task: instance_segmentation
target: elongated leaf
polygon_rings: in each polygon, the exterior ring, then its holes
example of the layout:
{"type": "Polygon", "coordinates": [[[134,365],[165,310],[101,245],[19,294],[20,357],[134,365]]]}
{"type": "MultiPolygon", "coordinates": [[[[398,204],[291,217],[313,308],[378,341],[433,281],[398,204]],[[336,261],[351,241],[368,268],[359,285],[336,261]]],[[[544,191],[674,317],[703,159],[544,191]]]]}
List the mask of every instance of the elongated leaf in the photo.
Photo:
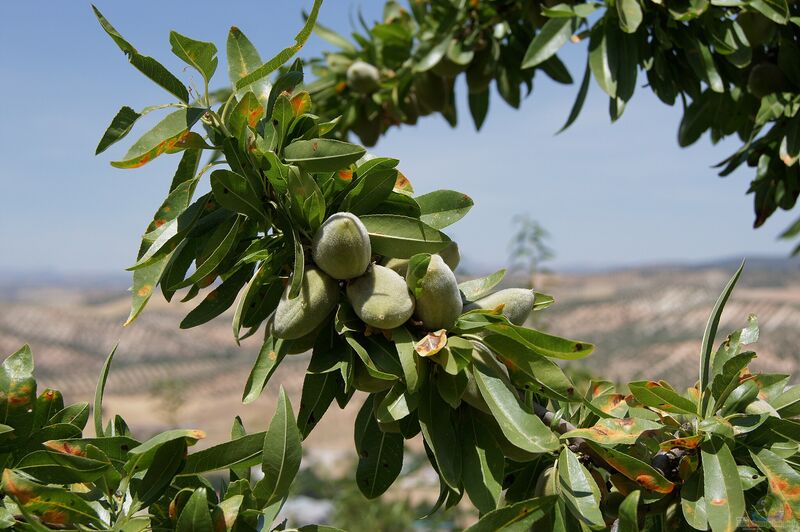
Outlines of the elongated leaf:
{"type": "Polygon", "coordinates": [[[207,491],[205,487],[200,487],[194,490],[183,508],[178,518],[175,530],[178,532],[208,532],[213,530],[212,522],[207,500],[207,491]]]}
{"type": "Polygon", "coordinates": [[[419,388],[421,382],[420,373],[420,369],[417,363],[417,356],[414,347],[415,341],[411,335],[405,327],[400,327],[392,331],[392,338],[395,345],[400,363],[402,367],[406,389],[411,393],[415,393],[419,388]]]}
{"type": "Polygon", "coordinates": [[[800,513],[800,474],[788,464],[786,460],[768,449],[762,449],[755,453],[750,450],[750,455],[758,469],[765,475],[769,482],[769,490],[780,502],[784,509],[784,520],[797,519],[800,513]],[[785,510],[790,508],[790,512],[785,510]]]}
{"type": "Polygon", "coordinates": [[[297,417],[297,425],[304,440],[319,422],[333,401],[336,395],[343,386],[339,372],[332,371],[318,374],[307,373],[303,382],[301,400],[297,417]]]}
{"type": "Polygon", "coordinates": [[[115,116],[98,144],[95,154],[98,155],[107,149],[107,148],[123,138],[129,133],[135,122],[142,116],[130,107],[124,106],[120,110],[115,116]]]}
{"type": "Polygon", "coordinates": [[[220,315],[233,305],[237,295],[253,273],[253,268],[251,266],[241,268],[213,290],[206,297],[200,304],[189,312],[179,325],[181,329],[188,329],[206,323],[220,315]]]}
{"type": "Polygon", "coordinates": [[[660,493],[671,493],[675,485],[664,477],[660,472],[647,463],[625,453],[590,442],[587,444],[610,465],[626,477],[634,481],[642,487],[646,489],[660,493]]]}
{"type": "Polygon", "coordinates": [[[114,167],[127,169],[140,167],[164,153],[173,153],[191,147],[197,147],[190,130],[206,111],[205,109],[195,108],[189,108],[172,112],[163,119],[134,143],[122,159],[111,163],[114,167]]]}
{"type": "Polygon", "coordinates": [[[741,523],[745,508],[744,496],[736,463],[730,450],[720,439],[712,437],[701,446],[701,463],[703,472],[704,492],[708,522],[713,531],[734,531],[741,523]]]}
{"type": "Polygon", "coordinates": [[[312,31],[321,38],[331,44],[340,48],[345,51],[352,52],[356,52],[357,50],[355,46],[346,38],[332,30],[322,25],[317,22],[312,31]]]}
{"type": "Polygon", "coordinates": [[[520,449],[534,453],[539,453],[553,451],[559,447],[558,439],[542,421],[539,417],[523,408],[514,390],[502,379],[498,368],[484,361],[476,359],[474,363],[472,373],[481,395],[499,424],[503,433],[512,444],[520,449]]]}
{"type": "Polygon", "coordinates": [[[473,505],[483,514],[490,512],[497,508],[502,488],[505,460],[501,449],[491,435],[477,426],[472,416],[463,416],[461,425],[462,443],[463,479],[464,487],[473,505]]]}
{"type": "Polygon", "coordinates": [[[525,69],[535,67],[556,54],[561,47],[569,40],[575,28],[574,19],[568,18],[551,18],[544,25],[534,38],[528,48],[522,62],[521,68],[525,69]]]}
{"type": "Polygon", "coordinates": [[[558,500],[558,496],[544,496],[518,502],[498,509],[488,513],[464,532],[494,532],[506,530],[511,531],[529,530],[533,525],[549,517],[551,510],[558,500]]]}
{"type": "Polygon", "coordinates": [[[562,338],[532,329],[504,323],[495,323],[486,327],[489,332],[502,335],[507,337],[536,353],[548,357],[567,360],[574,360],[582,358],[592,353],[594,349],[594,345],[584,342],[580,342],[562,338]]]}
{"type": "Polygon", "coordinates": [[[762,14],[774,22],[782,25],[787,23],[790,14],[787,1],[786,0],[752,0],[747,4],[757,10],[762,14]]]}
{"type": "Polygon", "coordinates": [[[111,363],[116,352],[118,344],[116,344],[106,359],[102,368],[100,376],[97,383],[94,400],[93,411],[93,417],[95,433],[98,437],[104,437],[102,414],[102,404],[105,387],[111,363]]]}
{"type": "Polygon", "coordinates": [[[460,450],[459,437],[453,424],[452,411],[439,395],[429,378],[423,385],[420,391],[421,396],[418,411],[419,422],[424,439],[432,451],[439,474],[443,482],[454,490],[458,490],[461,482],[462,470],[462,460],[460,450]]]}
{"type": "Polygon", "coordinates": [[[211,251],[203,262],[199,264],[194,272],[186,279],[172,288],[176,289],[183,288],[199,282],[211,275],[234,247],[237,241],[238,233],[242,220],[242,216],[236,216],[219,225],[216,229],[209,242],[211,251]]]}
{"type": "Polygon", "coordinates": [[[27,512],[37,517],[46,525],[73,525],[80,524],[91,525],[102,528],[103,524],[96,511],[77,494],[58,487],[45,486],[37,483],[23,474],[10,469],[5,469],[2,478],[2,491],[7,495],[13,498],[18,505],[27,512]]]}
{"type": "Polygon", "coordinates": [[[488,276],[463,282],[458,285],[463,297],[464,301],[475,301],[491,293],[492,289],[502,281],[506,273],[506,269],[502,269],[488,276]]]}
{"type": "Polygon", "coordinates": [[[469,92],[468,97],[468,102],[470,111],[476,130],[480,130],[485,121],[489,109],[490,97],[490,90],[488,89],[478,93],[469,92]]]}
{"type": "Polygon", "coordinates": [[[616,50],[609,47],[614,45],[608,38],[605,28],[610,22],[606,21],[597,23],[592,29],[589,47],[589,64],[592,72],[598,84],[611,98],[615,98],[617,94],[617,79],[616,50]]]}
{"type": "Polygon", "coordinates": [[[360,217],[369,233],[373,253],[390,257],[403,258],[409,258],[419,253],[436,253],[448,245],[450,241],[447,236],[419,220],[397,215],[368,215],[360,217]]]}
{"type": "Polygon", "coordinates": [[[215,199],[224,207],[230,210],[244,214],[257,221],[265,220],[265,213],[259,192],[254,190],[247,179],[231,171],[222,169],[212,172],[210,179],[212,189],[215,199]]]}
{"type": "Polygon", "coordinates": [[[439,190],[416,197],[415,199],[420,208],[420,220],[432,227],[436,229],[441,229],[453,224],[467,214],[474,204],[472,199],[465,194],[451,190],[439,190]]]}
{"type": "Polygon", "coordinates": [[[285,147],[284,155],[287,162],[293,163],[310,172],[331,172],[346,168],[364,155],[366,150],[362,147],[345,142],[332,139],[317,139],[295,141],[285,147]]]}
{"type": "Polygon", "coordinates": [[[34,421],[34,416],[31,411],[36,401],[36,381],[33,376],[34,363],[32,353],[28,345],[26,344],[4,360],[0,369],[0,423],[13,427],[15,437],[23,441],[32,432],[34,421]]]}
{"type": "MultiPolygon", "coordinates": [[[[261,66],[262,60],[257,50],[248,38],[242,33],[240,29],[234,26],[229,31],[226,48],[227,54],[229,79],[235,87],[238,81],[252,73],[261,66]]],[[[269,97],[271,85],[269,79],[265,77],[239,89],[240,94],[250,92],[254,93],[263,106],[269,97]]]]}
{"type": "Polygon", "coordinates": [[[359,178],[347,194],[343,200],[340,207],[341,211],[348,211],[357,215],[368,214],[388,198],[394,187],[398,172],[393,167],[370,172],[359,178]]]}
{"type": "Polygon", "coordinates": [[[39,450],[26,455],[15,465],[15,469],[26,473],[45,483],[52,484],[65,484],[93,482],[99,478],[112,467],[109,460],[101,461],[82,456],[63,453],[39,450]]]}
{"type": "Polygon", "coordinates": [[[217,49],[214,43],[195,40],[171,30],[169,38],[173,53],[178,57],[201,73],[207,84],[213,76],[216,70],[218,64],[217,49]]]}
{"type": "Polygon", "coordinates": [[[708,407],[710,403],[711,395],[710,385],[714,375],[711,374],[711,370],[714,366],[712,358],[713,346],[723,309],[732,292],[735,285],[744,268],[744,260],[728,282],[717,300],[708,320],[703,337],[701,350],[700,369],[700,384],[701,398],[696,411],[703,416],[708,416],[708,407]]]}
{"type": "Polygon", "coordinates": [[[564,447],[559,456],[557,468],[558,472],[560,493],[564,499],[569,510],[577,520],[592,527],[600,527],[604,525],[603,517],[599,507],[600,501],[600,490],[591,474],[579,461],[577,457],[568,447],[564,447]]]}
{"type": "Polygon", "coordinates": [[[643,17],[642,9],[637,0],[617,0],[616,5],[620,28],[626,33],[635,33],[642,21],[643,17]]]}
{"type": "Polygon", "coordinates": [[[637,381],[629,384],[629,388],[634,397],[643,404],[648,406],[669,412],[683,414],[688,414],[693,415],[696,411],[697,405],[692,400],[682,396],[667,386],[665,382],[647,381],[637,381]]]}
{"type": "Polygon", "coordinates": [[[304,25],[295,38],[295,44],[284,49],[271,59],[250,73],[239,79],[235,85],[237,90],[260,80],[264,78],[276,70],[283,65],[300,50],[307,40],[313,30],[320,8],[322,4],[322,0],[314,0],[311,12],[306,20],[304,25]]]}
{"type": "Polygon", "coordinates": [[[184,465],[187,446],[185,439],[181,438],[166,443],[158,448],[151,464],[141,481],[136,486],[136,497],[146,507],[156,501],[170,485],[176,475],[184,465]]]}
{"type": "Polygon", "coordinates": [[[628,494],[620,505],[619,510],[619,525],[618,532],[639,532],[640,530],[638,522],[638,509],[641,492],[637,490],[628,494]]]}
{"type": "Polygon", "coordinates": [[[681,488],[681,507],[683,515],[687,522],[693,527],[698,530],[708,530],[708,519],[706,507],[706,500],[704,496],[704,486],[703,473],[702,469],[698,469],[692,476],[687,479],[681,488]]]}
{"type": "Polygon", "coordinates": [[[357,417],[355,427],[355,443],[359,458],[356,474],[356,482],[362,494],[369,499],[377,497],[386,491],[398,476],[402,468],[403,456],[403,438],[401,434],[382,432],[374,415],[374,395],[364,403],[357,417]]]}
{"type": "Polygon", "coordinates": [[[616,445],[620,444],[631,445],[635,444],[637,439],[645,432],[657,430],[663,428],[661,424],[644,419],[628,418],[606,418],[598,421],[593,427],[573,430],[566,433],[561,436],[563,438],[581,438],[605,445],[616,445]]]}
{"type": "Polygon", "coordinates": [[[272,375],[283,358],[286,354],[286,349],[283,340],[267,336],[260,350],[257,358],[247,380],[243,394],[242,402],[246,404],[251,402],[258,398],[272,375]]]}
{"type": "Polygon", "coordinates": [[[150,57],[141,54],[127,41],[120,34],[108,21],[94,5],[92,5],[95,14],[102,27],[117,45],[127,56],[131,64],[146,76],[159,85],[174,95],[180,100],[185,103],[189,103],[189,94],[184,84],[157,61],[150,57]]]}
{"type": "Polygon", "coordinates": [[[262,462],[263,479],[257,483],[253,491],[260,501],[264,501],[262,506],[266,506],[284,498],[287,494],[290,486],[299,469],[302,455],[301,438],[292,409],[291,404],[282,386],[279,392],[277,407],[264,439],[262,462]]]}
{"type": "Polygon", "coordinates": [[[560,134],[571,126],[579,116],[588,93],[591,75],[591,68],[588,60],[587,63],[579,90],[566,122],[556,134],[560,134]]]}

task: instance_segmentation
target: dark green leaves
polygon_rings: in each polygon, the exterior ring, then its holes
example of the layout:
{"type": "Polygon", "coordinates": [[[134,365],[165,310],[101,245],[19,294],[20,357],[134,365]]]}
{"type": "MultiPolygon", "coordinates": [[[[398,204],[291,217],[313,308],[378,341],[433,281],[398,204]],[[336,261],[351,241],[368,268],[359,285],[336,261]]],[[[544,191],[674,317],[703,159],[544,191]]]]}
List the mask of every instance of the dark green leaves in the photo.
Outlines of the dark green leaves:
{"type": "Polygon", "coordinates": [[[99,154],[106,150],[111,145],[125,137],[130,131],[136,121],[141,115],[128,106],[123,106],[115,116],[98,144],[95,154],[99,154]]]}
{"type": "Polygon", "coordinates": [[[513,504],[490,512],[484,516],[474,525],[468,528],[465,532],[493,532],[507,530],[528,530],[536,523],[546,520],[550,513],[551,509],[558,499],[555,495],[547,497],[538,497],[513,504]]]}
{"type": "Polygon", "coordinates": [[[720,439],[712,438],[701,446],[701,460],[703,472],[704,488],[704,497],[708,521],[713,531],[734,530],[740,525],[745,508],[744,496],[735,460],[729,448],[720,439]]]}
{"type": "Polygon", "coordinates": [[[214,74],[218,63],[216,46],[212,43],[195,40],[184,36],[172,30],[169,39],[173,53],[189,65],[202,74],[204,79],[207,84],[214,74]]]}
{"type": "Polygon", "coordinates": [[[642,9],[637,0],[618,0],[616,3],[617,12],[619,19],[620,28],[626,33],[635,33],[642,21],[643,17],[642,9]]]}
{"type": "Polygon", "coordinates": [[[280,500],[288,494],[289,487],[299,469],[302,455],[301,438],[289,400],[282,386],[279,393],[277,408],[264,439],[262,462],[262,470],[265,477],[257,483],[254,489],[254,493],[265,507],[280,500]]]}
{"type": "Polygon", "coordinates": [[[415,198],[420,208],[421,213],[420,220],[424,222],[428,225],[436,229],[442,229],[456,222],[466,215],[474,204],[471,198],[465,194],[451,190],[439,190],[420,196],[415,198]]]}
{"type": "Polygon", "coordinates": [[[126,55],[133,66],[153,81],[174,95],[184,103],[188,103],[189,99],[188,92],[184,84],[153,58],[142,55],[127,41],[118,32],[105,18],[94,5],[92,7],[97,18],[103,28],[106,32],[126,55]]]}
{"type": "Polygon", "coordinates": [[[402,468],[403,456],[403,437],[399,434],[381,431],[373,411],[374,405],[374,394],[364,404],[359,412],[355,425],[355,440],[356,448],[359,458],[356,474],[356,482],[361,492],[369,499],[377,497],[386,491],[399,474],[402,468]]]}
{"type": "Polygon", "coordinates": [[[544,25],[531,42],[523,59],[521,68],[531,68],[539,65],[554,55],[569,39],[575,30],[576,25],[575,19],[569,18],[551,18],[544,25]]]}
{"type": "Polygon", "coordinates": [[[224,207],[232,211],[242,213],[256,221],[263,222],[265,218],[265,212],[262,204],[261,193],[253,188],[246,178],[229,170],[217,170],[211,173],[210,181],[213,193],[216,200],[224,207]]]}
{"type": "Polygon", "coordinates": [[[367,215],[360,218],[369,232],[373,253],[398,258],[409,258],[419,253],[435,253],[445,247],[450,241],[448,237],[434,228],[419,220],[399,215],[367,215]]]}
{"type": "Polygon", "coordinates": [[[284,153],[286,161],[297,165],[309,172],[333,172],[347,167],[362,157],[366,152],[364,148],[359,146],[338,140],[317,138],[317,139],[295,141],[286,147],[284,153]]]}
{"type": "Polygon", "coordinates": [[[569,448],[564,447],[558,458],[558,473],[560,493],[564,498],[568,508],[575,518],[591,527],[602,527],[604,523],[602,514],[600,510],[600,490],[591,474],[579,461],[576,455],[569,448]]]}

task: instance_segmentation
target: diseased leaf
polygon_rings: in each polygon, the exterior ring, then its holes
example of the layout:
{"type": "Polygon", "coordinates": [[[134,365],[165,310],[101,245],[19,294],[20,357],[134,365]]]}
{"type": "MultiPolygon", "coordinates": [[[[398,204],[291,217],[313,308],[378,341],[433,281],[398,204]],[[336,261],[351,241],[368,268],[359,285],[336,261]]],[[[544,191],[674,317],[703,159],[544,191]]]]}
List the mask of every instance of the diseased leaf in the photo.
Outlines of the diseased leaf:
{"type": "Polygon", "coordinates": [[[642,487],[642,488],[660,493],[671,493],[675,485],[664,477],[661,473],[650,465],[638,459],[623,452],[604,447],[598,444],[589,442],[588,445],[610,465],[629,479],[634,481],[642,487]]]}
{"type": "Polygon", "coordinates": [[[497,509],[486,514],[477,523],[465,530],[465,532],[495,532],[505,530],[509,531],[514,530],[529,530],[535,523],[545,522],[558,498],[557,496],[543,496],[521,501],[514,504],[497,509]]]}
{"type": "Polygon", "coordinates": [[[122,159],[111,163],[115,167],[124,169],[140,167],[164,153],[174,153],[189,148],[196,148],[205,146],[201,138],[198,146],[197,140],[198,136],[189,131],[207,110],[199,108],[188,108],[172,112],[163,119],[134,143],[122,159]]]}
{"type": "Polygon", "coordinates": [[[673,413],[694,415],[698,406],[690,399],[682,396],[670,388],[665,382],[647,381],[637,381],[629,383],[629,388],[633,396],[641,403],[647,406],[673,413]]]}
{"type": "Polygon", "coordinates": [[[201,73],[207,83],[213,76],[216,70],[218,64],[217,49],[214,43],[195,40],[182,35],[171,30],[169,38],[173,53],[178,57],[201,73]]]}
{"type": "Polygon", "coordinates": [[[286,354],[286,349],[283,340],[274,338],[271,335],[266,337],[259,352],[258,356],[248,377],[243,394],[242,402],[246,404],[251,402],[258,398],[272,375],[283,358],[286,354]]]}
{"type": "Polygon", "coordinates": [[[708,523],[713,531],[733,531],[740,525],[745,509],[745,500],[735,460],[729,448],[718,438],[712,437],[701,446],[701,462],[703,473],[703,484],[708,523]]]}
{"type": "Polygon", "coordinates": [[[645,419],[627,418],[606,418],[600,420],[592,427],[573,430],[562,435],[561,438],[581,438],[605,445],[634,445],[636,441],[644,432],[662,429],[663,425],[645,419]]]}

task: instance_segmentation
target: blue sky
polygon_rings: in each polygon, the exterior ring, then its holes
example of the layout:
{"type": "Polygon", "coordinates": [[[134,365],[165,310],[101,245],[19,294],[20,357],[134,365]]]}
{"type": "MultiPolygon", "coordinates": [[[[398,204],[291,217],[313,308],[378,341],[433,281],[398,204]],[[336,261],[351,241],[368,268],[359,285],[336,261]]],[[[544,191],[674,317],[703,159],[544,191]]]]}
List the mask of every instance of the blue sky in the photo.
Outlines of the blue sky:
{"type": "MultiPolygon", "coordinates": [[[[454,131],[439,117],[423,119],[418,126],[394,129],[372,152],[397,158],[419,194],[438,188],[452,188],[471,195],[477,204],[470,214],[450,230],[472,267],[485,268],[505,264],[513,214],[528,213],[549,229],[557,256],[553,267],[601,267],[671,261],[699,261],[723,256],[786,255],[793,244],[775,240],[793,216],[778,212],[761,230],[752,230],[752,196],[744,196],[752,175],[748,168],[722,180],[711,167],[737,148],[735,140],[714,146],[705,138],[689,149],[677,148],[676,136],[681,110],[663,105],[641,87],[620,121],[610,125],[606,100],[595,85],[576,125],[555,137],[571,107],[577,86],[560,86],[538,75],[533,94],[515,111],[495,97],[482,132],[474,132],[461,89],[459,107],[461,123],[454,131]]],[[[170,96],[131,67],[113,42],[100,29],[87,2],[0,2],[0,101],[4,101],[0,140],[3,167],[0,173],[4,201],[0,213],[0,271],[47,271],[63,273],[116,273],[133,262],[140,235],[168,187],[177,156],[164,156],[140,170],[118,170],[109,166],[147,126],[139,125],[125,143],[96,158],[93,154],[97,140],[122,104],[138,109],[151,104],[171,102],[170,96]]],[[[224,44],[229,27],[236,24],[254,41],[266,58],[291,42],[301,22],[300,13],[311,1],[151,2],[118,2],[98,0],[97,6],[132,44],[145,54],[154,56],[187,82],[199,79],[169,52],[168,32],[173,29],[194,38],[215,41],[222,52],[215,86],[225,83],[224,44]]],[[[351,15],[360,4],[368,21],[379,17],[380,1],[326,0],[320,15],[321,22],[342,32],[349,32],[351,15]]],[[[583,46],[568,44],[564,57],[575,78],[583,72],[583,46]]],[[[313,56],[330,46],[313,36],[300,56],[313,56]]]]}

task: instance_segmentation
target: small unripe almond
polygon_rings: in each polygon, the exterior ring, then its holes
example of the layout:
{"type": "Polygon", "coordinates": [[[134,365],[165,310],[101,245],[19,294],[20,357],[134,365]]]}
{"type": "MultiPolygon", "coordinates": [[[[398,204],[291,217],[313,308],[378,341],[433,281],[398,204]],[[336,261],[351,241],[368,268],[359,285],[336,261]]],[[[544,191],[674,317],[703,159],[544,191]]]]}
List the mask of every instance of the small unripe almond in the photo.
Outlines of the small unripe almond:
{"type": "Polygon", "coordinates": [[[415,306],[414,298],[410,293],[404,279],[391,269],[378,265],[373,265],[364,275],[350,282],[346,290],[347,296],[356,314],[366,324],[379,329],[392,329],[405,323],[412,316],[415,306]]]}
{"type": "Polygon", "coordinates": [[[519,288],[510,288],[496,292],[467,305],[464,309],[465,311],[477,309],[492,310],[503,304],[502,312],[509,320],[512,323],[516,325],[523,325],[532,311],[535,300],[535,293],[531,290],[519,288]]]}
{"type": "Polygon", "coordinates": [[[426,272],[421,282],[421,290],[417,298],[416,315],[427,330],[432,331],[452,328],[463,309],[463,304],[455,275],[439,255],[432,255],[426,272]]]}
{"type": "Polygon", "coordinates": [[[338,303],[339,293],[338,283],[329,276],[320,270],[312,267],[305,270],[299,295],[293,299],[289,299],[290,286],[287,286],[276,308],[273,323],[273,335],[278,338],[291,340],[300,338],[310,333],[320,325],[338,303]]]}
{"type": "Polygon", "coordinates": [[[346,212],[341,212],[332,215],[322,224],[315,234],[312,244],[312,257],[315,264],[326,273],[335,279],[345,280],[360,276],[365,272],[370,262],[371,254],[371,246],[367,229],[357,216],[346,212]]]}
{"type": "Polygon", "coordinates": [[[380,76],[379,70],[374,66],[361,60],[353,62],[349,67],[346,74],[348,87],[355,92],[366,94],[370,94],[374,92],[379,88],[380,76]]]}

